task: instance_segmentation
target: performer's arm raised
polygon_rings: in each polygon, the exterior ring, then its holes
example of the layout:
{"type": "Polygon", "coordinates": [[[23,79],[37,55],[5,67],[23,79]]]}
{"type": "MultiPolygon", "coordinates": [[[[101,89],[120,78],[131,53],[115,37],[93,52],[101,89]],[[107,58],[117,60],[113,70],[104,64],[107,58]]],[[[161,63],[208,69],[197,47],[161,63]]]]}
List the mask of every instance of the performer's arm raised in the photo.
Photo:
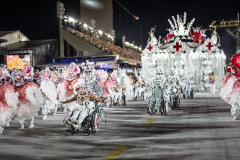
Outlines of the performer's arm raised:
{"type": "Polygon", "coordinates": [[[74,97],[64,102],[63,103],[63,104],[70,103],[77,100],[77,96],[74,96],[74,97]]]}

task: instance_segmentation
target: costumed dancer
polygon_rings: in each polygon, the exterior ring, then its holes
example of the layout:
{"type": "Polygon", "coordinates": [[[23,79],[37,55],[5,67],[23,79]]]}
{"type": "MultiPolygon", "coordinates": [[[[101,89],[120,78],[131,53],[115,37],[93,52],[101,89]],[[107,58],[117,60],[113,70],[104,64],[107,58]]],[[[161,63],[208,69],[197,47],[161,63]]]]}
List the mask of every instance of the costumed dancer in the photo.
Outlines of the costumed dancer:
{"type": "Polygon", "coordinates": [[[55,113],[54,112],[55,110],[55,106],[58,105],[57,96],[57,92],[55,84],[52,80],[51,82],[51,76],[52,74],[49,68],[47,66],[46,69],[42,70],[40,73],[41,79],[42,79],[40,87],[40,89],[44,95],[44,102],[41,109],[43,110],[41,110],[43,117],[43,119],[46,119],[48,114],[51,112],[55,113]]]}
{"type": "Polygon", "coordinates": [[[165,115],[168,111],[168,104],[170,101],[169,96],[165,93],[165,89],[167,86],[166,78],[163,73],[163,70],[161,68],[157,70],[157,75],[154,81],[154,85],[152,90],[152,94],[149,101],[148,106],[148,112],[151,116],[151,114],[156,114],[156,112],[160,112],[162,116],[163,114],[165,115]],[[162,102],[163,99],[165,102],[164,104],[160,103],[162,102]]]}
{"type": "Polygon", "coordinates": [[[21,71],[22,69],[22,73],[23,75],[25,80],[29,81],[33,81],[34,69],[29,63],[28,61],[22,68],[21,71]]]}
{"type": "Polygon", "coordinates": [[[101,70],[96,70],[94,71],[97,76],[97,78],[101,87],[102,92],[102,96],[105,97],[107,97],[108,93],[108,89],[107,85],[108,75],[107,71],[101,70]]]}
{"type": "Polygon", "coordinates": [[[134,92],[135,90],[134,99],[136,100],[140,99],[145,100],[145,96],[144,93],[146,88],[145,87],[145,82],[142,75],[142,71],[140,69],[139,74],[138,76],[137,72],[135,68],[135,75],[137,79],[137,83],[136,81],[134,92]]]}
{"type": "Polygon", "coordinates": [[[126,90],[124,95],[127,100],[130,100],[133,96],[131,95],[130,86],[131,88],[130,78],[126,75],[127,74],[120,69],[116,69],[118,70],[114,70],[111,74],[111,75],[115,82],[118,80],[116,79],[120,79],[121,81],[121,85],[123,85],[124,86],[126,90]]]}
{"type": "Polygon", "coordinates": [[[111,107],[114,96],[113,89],[115,86],[115,82],[111,76],[111,74],[109,74],[108,77],[106,84],[105,82],[106,91],[107,95],[103,97],[107,97],[107,101],[106,106],[110,108],[111,107]]]}
{"type": "Polygon", "coordinates": [[[180,103],[180,87],[179,83],[176,82],[180,82],[176,80],[175,77],[171,72],[171,71],[170,69],[170,73],[168,77],[168,83],[167,92],[169,93],[170,101],[170,105],[172,109],[177,108],[179,107],[180,103]]]}
{"type": "MultiPolygon", "coordinates": [[[[36,84],[25,79],[24,80],[24,75],[26,75],[26,73],[24,73],[17,71],[14,76],[15,82],[15,92],[17,92],[19,96],[18,99],[19,99],[19,103],[18,112],[15,117],[15,119],[19,121],[21,127],[20,128],[20,129],[24,129],[25,125],[25,121],[26,122],[30,123],[29,128],[33,128],[34,126],[34,121],[35,117],[34,117],[38,112],[43,103],[43,96],[40,90],[39,89],[39,85],[36,84]]],[[[29,65],[27,71],[29,71],[29,67],[32,67],[30,66],[29,65]]]]}
{"type": "MultiPolygon", "coordinates": [[[[72,96],[71,94],[71,98],[76,95],[77,95],[77,91],[78,81],[80,78],[80,69],[76,64],[72,62],[69,67],[69,72],[67,78],[67,79],[70,83],[69,89],[73,91],[72,96]]],[[[69,115],[70,114],[71,114],[73,110],[74,107],[79,105],[76,101],[75,102],[69,103],[68,108],[70,111],[69,115]]]]}
{"type": "Polygon", "coordinates": [[[134,99],[134,94],[135,96],[134,92],[134,88],[136,83],[134,78],[131,74],[129,77],[130,81],[130,94],[132,95],[132,99],[134,99]]]}
{"type": "Polygon", "coordinates": [[[92,93],[93,92],[95,93],[93,94],[97,97],[101,97],[102,95],[102,90],[100,84],[97,79],[97,77],[94,73],[94,62],[89,62],[87,59],[85,63],[82,63],[82,67],[83,73],[80,78],[83,78],[85,80],[86,84],[91,86],[92,93]]]}
{"type": "MultiPolygon", "coordinates": [[[[119,78],[117,78],[116,81],[117,84],[116,85],[113,89],[114,95],[114,105],[119,104],[121,104],[122,97],[125,95],[126,89],[123,85],[122,86],[121,79],[119,78]]],[[[126,104],[126,100],[124,100],[125,102],[126,104]]]]}
{"type": "MultiPolygon", "coordinates": [[[[55,70],[56,71],[52,71],[51,80],[55,85],[56,89],[57,92],[57,87],[60,81],[59,76],[59,72],[55,70]]],[[[58,107],[60,106],[60,103],[58,103],[57,105],[56,103],[53,113],[53,115],[56,115],[58,107]]],[[[58,98],[58,93],[57,95],[57,100],[58,98]]]]}
{"type": "Polygon", "coordinates": [[[210,88],[210,92],[211,94],[215,94],[215,77],[213,72],[209,74],[209,80],[210,88]]]}
{"type": "Polygon", "coordinates": [[[222,83],[222,87],[220,91],[220,95],[222,99],[231,105],[231,115],[232,115],[234,120],[235,120],[239,119],[240,113],[240,62],[238,61],[240,58],[240,50],[238,50],[237,54],[235,54],[232,60],[232,69],[228,70],[227,74],[223,77],[222,83]]]}
{"type": "Polygon", "coordinates": [[[2,66],[1,68],[0,66],[0,133],[1,135],[3,131],[5,126],[9,126],[9,124],[13,117],[17,112],[18,99],[18,95],[15,93],[14,88],[11,84],[11,78],[7,71],[6,66],[2,66]]]}
{"type": "Polygon", "coordinates": [[[38,69],[36,69],[33,76],[33,82],[37,84],[40,84],[41,83],[41,79],[40,74],[38,69]]]}
{"type": "MultiPolygon", "coordinates": [[[[82,63],[82,67],[83,73],[82,73],[80,78],[84,79],[87,86],[90,86],[91,90],[91,91],[95,97],[101,98],[103,96],[101,87],[99,82],[98,82],[96,74],[94,74],[94,62],[89,62],[87,59],[85,63],[82,63]]],[[[103,104],[99,102],[96,102],[96,105],[98,105],[99,111],[101,113],[101,117],[105,116],[103,108],[103,104]]]]}
{"type": "Polygon", "coordinates": [[[94,96],[92,91],[91,90],[91,86],[89,86],[84,79],[79,79],[77,85],[78,83],[77,89],[78,87],[77,95],[76,95],[72,98],[64,102],[63,103],[63,104],[70,103],[76,101],[80,105],[75,106],[73,112],[70,118],[65,118],[64,120],[64,124],[70,129],[68,130],[73,130],[76,132],[78,129],[83,127],[82,124],[82,123],[87,116],[92,114],[92,113],[95,108],[95,102],[93,101],[101,102],[102,104],[103,100],[102,99],[95,96],[94,96]]]}
{"type": "MultiPolygon", "coordinates": [[[[65,66],[61,71],[61,73],[59,78],[60,80],[58,81],[60,81],[58,85],[57,86],[58,101],[64,101],[68,100],[67,96],[66,95],[66,90],[70,88],[69,87],[67,81],[65,80],[68,74],[68,68],[65,66]]],[[[64,110],[65,113],[67,110],[67,105],[69,104],[61,104],[61,106],[64,110]]]]}
{"type": "MultiPolygon", "coordinates": [[[[75,91],[74,86],[76,83],[78,79],[77,80],[77,75],[80,74],[80,70],[78,66],[74,63],[72,63],[68,66],[70,67],[64,67],[66,68],[62,69],[62,75],[61,73],[62,82],[58,84],[57,88],[58,98],[59,96],[59,101],[65,101],[69,99],[74,97],[76,93],[73,93],[77,91],[75,91]]],[[[76,106],[76,102],[72,102],[74,103],[69,103],[61,106],[64,108],[64,112],[65,112],[67,108],[70,112],[70,115],[74,107],[75,104],[76,106]]]]}
{"type": "Polygon", "coordinates": [[[188,71],[187,72],[185,76],[185,81],[183,81],[183,98],[193,98],[194,90],[194,82],[195,84],[192,74],[190,70],[188,71]]]}

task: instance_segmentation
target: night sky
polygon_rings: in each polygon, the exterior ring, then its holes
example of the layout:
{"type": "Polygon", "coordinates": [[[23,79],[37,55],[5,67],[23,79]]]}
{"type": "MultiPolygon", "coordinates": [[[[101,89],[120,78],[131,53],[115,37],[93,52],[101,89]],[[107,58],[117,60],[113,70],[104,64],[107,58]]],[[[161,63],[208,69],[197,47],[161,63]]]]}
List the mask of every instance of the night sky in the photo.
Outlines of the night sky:
{"type": "MultiPolygon", "coordinates": [[[[168,32],[166,29],[170,28],[168,21],[168,19],[179,14],[183,15],[183,12],[187,12],[187,23],[193,18],[196,18],[193,27],[202,26],[207,29],[211,22],[215,20],[223,20],[221,19],[229,20],[237,18],[237,13],[240,12],[239,6],[237,5],[236,1],[229,1],[225,2],[217,1],[199,1],[187,0],[183,1],[171,0],[162,1],[156,0],[117,0],[122,4],[132,13],[140,17],[140,21],[137,21],[131,17],[128,13],[113,0],[114,20],[114,28],[116,32],[116,44],[120,44],[122,36],[125,35],[127,41],[135,41],[136,45],[140,45],[142,39],[143,48],[145,47],[148,37],[148,33],[153,25],[157,25],[155,35],[165,37],[168,32]],[[142,23],[142,29],[140,28],[142,23]]],[[[0,31],[19,30],[21,31],[32,40],[41,39],[50,39],[59,37],[58,28],[58,20],[56,16],[56,4],[57,0],[47,0],[35,1],[31,0],[13,1],[8,0],[1,2],[1,8],[0,12],[1,16],[0,31]]],[[[222,47],[228,56],[235,54],[235,40],[223,30],[218,30],[221,40],[222,47]]],[[[66,12],[69,15],[80,19],[80,0],[60,0],[65,4],[66,12]]],[[[210,34],[210,31],[206,32],[210,34]]]]}

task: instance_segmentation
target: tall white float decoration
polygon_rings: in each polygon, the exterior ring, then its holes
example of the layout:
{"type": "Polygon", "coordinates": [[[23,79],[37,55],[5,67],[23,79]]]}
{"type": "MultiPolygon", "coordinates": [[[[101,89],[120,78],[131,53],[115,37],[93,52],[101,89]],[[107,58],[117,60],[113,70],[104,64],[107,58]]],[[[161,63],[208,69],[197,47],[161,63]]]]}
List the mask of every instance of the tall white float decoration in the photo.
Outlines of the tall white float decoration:
{"type": "Polygon", "coordinates": [[[224,51],[218,48],[220,39],[217,35],[216,31],[214,30],[210,38],[205,35],[205,30],[198,27],[194,28],[192,26],[195,20],[195,17],[187,24],[187,15],[185,12],[183,16],[177,15],[177,17],[172,16],[172,20],[168,19],[171,28],[167,29],[169,32],[165,38],[163,43],[158,42],[158,41],[154,35],[155,28],[151,29],[149,38],[148,43],[142,53],[142,59],[143,75],[147,83],[152,83],[152,80],[155,78],[157,67],[163,67],[166,74],[171,69],[175,69],[175,74],[183,78],[187,73],[191,73],[195,79],[197,91],[203,91],[209,88],[208,77],[209,73],[213,72],[216,77],[216,89],[220,89],[221,80],[224,74],[224,66],[226,58],[224,51]]]}

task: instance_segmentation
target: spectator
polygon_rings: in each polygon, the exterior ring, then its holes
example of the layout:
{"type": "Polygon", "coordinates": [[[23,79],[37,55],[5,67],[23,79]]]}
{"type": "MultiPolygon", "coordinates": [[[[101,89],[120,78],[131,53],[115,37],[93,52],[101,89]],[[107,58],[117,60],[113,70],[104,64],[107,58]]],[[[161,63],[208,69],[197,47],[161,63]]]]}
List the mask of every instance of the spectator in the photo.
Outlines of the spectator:
{"type": "Polygon", "coordinates": [[[209,73],[209,80],[210,88],[210,92],[211,94],[215,94],[215,77],[213,71],[210,75],[209,73]]]}

